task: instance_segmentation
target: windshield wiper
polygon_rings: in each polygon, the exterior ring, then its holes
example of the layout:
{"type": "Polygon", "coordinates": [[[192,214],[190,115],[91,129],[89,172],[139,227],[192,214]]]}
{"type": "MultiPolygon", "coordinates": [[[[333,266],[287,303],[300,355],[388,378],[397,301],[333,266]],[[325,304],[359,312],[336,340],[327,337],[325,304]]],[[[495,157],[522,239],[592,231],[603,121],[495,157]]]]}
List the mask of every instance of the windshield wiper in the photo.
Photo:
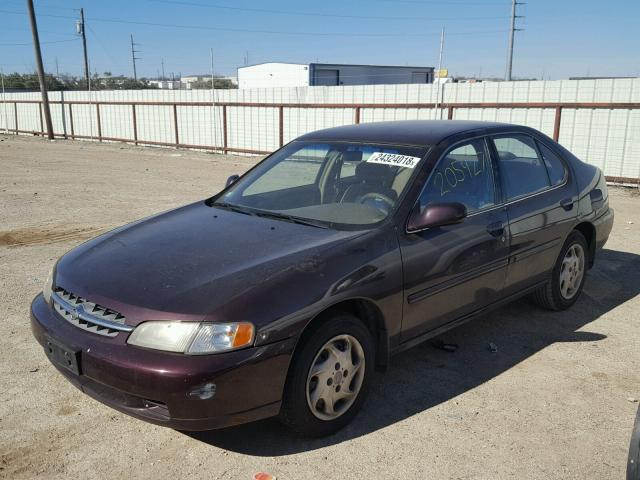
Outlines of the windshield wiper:
{"type": "Polygon", "coordinates": [[[230,210],[239,213],[247,215],[255,215],[255,213],[251,210],[240,207],[239,206],[223,202],[215,202],[210,205],[212,206],[230,210]]]}
{"type": "Polygon", "coordinates": [[[264,211],[252,212],[257,216],[278,219],[294,223],[325,229],[329,228],[326,224],[281,213],[276,212],[264,211]]]}

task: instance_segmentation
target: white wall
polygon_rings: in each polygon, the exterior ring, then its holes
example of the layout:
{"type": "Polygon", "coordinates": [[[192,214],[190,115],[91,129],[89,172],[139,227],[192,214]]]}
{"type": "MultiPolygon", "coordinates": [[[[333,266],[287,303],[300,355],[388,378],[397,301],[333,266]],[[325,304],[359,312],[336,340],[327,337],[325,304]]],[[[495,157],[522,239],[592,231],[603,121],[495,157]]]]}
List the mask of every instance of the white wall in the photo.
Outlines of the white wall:
{"type": "Polygon", "coordinates": [[[261,64],[238,68],[238,84],[240,89],[263,88],[309,86],[309,66],[305,64],[273,63],[261,64]]]}
{"type": "MultiPolygon", "coordinates": [[[[608,176],[640,179],[640,110],[576,109],[564,108],[562,116],[559,141],[583,160],[601,167],[608,176]]],[[[444,104],[493,102],[615,102],[640,103],[640,78],[635,79],[465,83],[440,85],[444,104]]],[[[433,103],[436,99],[437,85],[372,85],[333,87],[266,88],[238,90],[215,90],[216,102],[299,103],[433,103]]],[[[228,147],[272,151],[278,147],[279,126],[278,109],[271,107],[227,107],[228,147]]],[[[210,106],[180,106],[177,111],[181,143],[199,145],[222,146],[222,108],[210,106]]],[[[283,121],[285,143],[304,133],[323,128],[354,123],[354,109],[350,107],[331,109],[302,109],[285,107],[283,121]]],[[[555,109],[525,108],[454,109],[454,119],[473,119],[505,122],[526,125],[552,136],[555,109]]],[[[212,102],[212,92],[207,90],[140,90],[136,91],[65,92],[65,100],[212,102]]],[[[142,140],[170,142],[174,140],[173,112],[171,106],[137,106],[138,137],[142,140]]],[[[132,138],[131,106],[127,105],[104,106],[100,107],[103,136],[132,138]]],[[[434,109],[402,108],[393,109],[361,109],[361,122],[410,119],[432,119],[436,117],[434,109]]],[[[73,105],[75,134],[97,136],[96,105],[73,105]]],[[[40,131],[38,104],[20,104],[18,108],[19,129],[40,131]]],[[[52,110],[55,133],[63,132],[63,111],[68,131],[68,105],[53,104],[52,110]]],[[[15,128],[13,104],[0,104],[0,130],[15,128]]],[[[40,93],[6,93],[7,98],[40,100],[40,93]]],[[[50,92],[51,100],[60,100],[61,92],[50,92]]],[[[446,108],[441,115],[446,119],[446,108]]]]}

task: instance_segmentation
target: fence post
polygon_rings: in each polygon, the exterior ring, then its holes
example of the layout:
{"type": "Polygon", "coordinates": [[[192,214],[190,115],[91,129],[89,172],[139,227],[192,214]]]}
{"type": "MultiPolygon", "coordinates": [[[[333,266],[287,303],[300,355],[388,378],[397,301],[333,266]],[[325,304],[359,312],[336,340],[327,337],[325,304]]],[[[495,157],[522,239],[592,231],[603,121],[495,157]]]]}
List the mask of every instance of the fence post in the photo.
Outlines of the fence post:
{"type": "Polygon", "coordinates": [[[227,106],[223,104],[222,108],[223,120],[222,118],[223,126],[223,154],[227,154],[228,152],[228,141],[227,120],[227,106]]]}
{"type": "Polygon", "coordinates": [[[60,94],[61,116],[63,132],[63,138],[66,139],[68,138],[67,132],[66,121],[65,107],[64,98],[64,90],[60,90],[60,94]]]}
{"type": "Polygon", "coordinates": [[[174,129],[175,136],[175,140],[176,148],[179,144],[179,136],[178,123],[177,108],[177,104],[173,103],[173,107],[174,129]]]}
{"type": "Polygon", "coordinates": [[[356,107],[355,108],[355,124],[359,124],[360,122],[361,108],[362,107],[358,106],[356,107]]]}
{"type": "Polygon", "coordinates": [[[18,117],[17,106],[17,102],[18,101],[14,102],[14,114],[15,126],[15,130],[16,136],[19,132],[18,125],[18,117]]]}
{"type": "Polygon", "coordinates": [[[97,127],[98,131],[98,139],[101,143],[102,141],[102,132],[101,125],[100,108],[100,104],[96,102],[97,127]]]}
{"type": "Polygon", "coordinates": [[[72,103],[70,103],[68,104],[69,110],[69,118],[70,130],[71,138],[73,139],[75,138],[74,125],[73,120],[72,103]]]}
{"type": "Polygon", "coordinates": [[[453,118],[453,113],[454,107],[451,105],[449,105],[448,108],[448,114],[447,116],[448,120],[452,120],[453,118]]]}
{"type": "Polygon", "coordinates": [[[561,118],[562,108],[561,106],[557,106],[555,110],[554,128],[553,135],[553,140],[557,142],[559,139],[560,128],[561,118]]]}
{"type": "Polygon", "coordinates": [[[283,118],[283,113],[284,109],[283,105],[278,106],[279,112],[279,146],[282,147],[283,145],[284,131],[283,133],[284,128],[283,123],[284,125],[283,118]]]}
{"type": "Polygon", "coordinates": [[[137,124],[136,105],[132,103],[132,117],[133,129],[134,145],[138,145],[137,124]]]}
{"type": "Polygon", "coordinates": [[[39,107],[39,112],[40,128],[40,132],[38,132],[42,135],[44,135],[45,132],[44,131],[43,119],[42,112],[42,102],[40,102],[38,103],[39,107]]]}

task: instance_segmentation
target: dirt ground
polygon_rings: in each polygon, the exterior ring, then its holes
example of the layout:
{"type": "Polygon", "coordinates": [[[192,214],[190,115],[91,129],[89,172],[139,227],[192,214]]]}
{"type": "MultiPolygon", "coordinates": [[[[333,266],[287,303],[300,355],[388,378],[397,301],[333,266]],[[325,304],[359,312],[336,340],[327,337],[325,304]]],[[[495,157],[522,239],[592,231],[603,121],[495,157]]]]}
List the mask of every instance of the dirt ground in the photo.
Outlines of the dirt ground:
{"type": "Polygon", "coordinates": [[[393,358],[388,373],[378,375],[367,404],[354,423],[333,437],[307,441],[294,436],[272,419],[228,430],[189,435],[136,420],[101,405],[74,388],[51,366],[29,330],[28,308],[54,260],[85,239],[114,226],[206,197],[220,189],[228,175],[246,170],[256,159],[194,152],[78,142],[50,142],[40,139],[0,135],[0,400],[0,478],[176,478],[249,479],[262,470],[282,479],[348,478],[401,479],[619,479],[624,477],[629,439],[640,393],[640,196],[630,190],[610,189],[616,220],[612,236],[589,275],[583,296],[569,312],[553,313],[542,311],[523,300],[445,334],[441,339],[460,345],[456,352],[446,352],[424,344],[393,358]],[[498,347],[496,354],[489,351],[489,341],[498,347]]]}

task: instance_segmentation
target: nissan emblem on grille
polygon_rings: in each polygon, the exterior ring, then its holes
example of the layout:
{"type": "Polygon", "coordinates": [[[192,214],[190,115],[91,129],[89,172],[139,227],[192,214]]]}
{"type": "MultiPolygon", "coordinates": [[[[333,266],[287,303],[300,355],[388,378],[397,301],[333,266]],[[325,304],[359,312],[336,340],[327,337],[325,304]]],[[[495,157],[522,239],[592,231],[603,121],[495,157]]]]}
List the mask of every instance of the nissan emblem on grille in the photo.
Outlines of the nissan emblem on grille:
{"type": "Polygon", "coordinates": [[[85,309],[83,305],[81,304],[76,306],[74,310],[71,312],[73,321],[78,321],[79,317],[85,313],[85,309]]]}

